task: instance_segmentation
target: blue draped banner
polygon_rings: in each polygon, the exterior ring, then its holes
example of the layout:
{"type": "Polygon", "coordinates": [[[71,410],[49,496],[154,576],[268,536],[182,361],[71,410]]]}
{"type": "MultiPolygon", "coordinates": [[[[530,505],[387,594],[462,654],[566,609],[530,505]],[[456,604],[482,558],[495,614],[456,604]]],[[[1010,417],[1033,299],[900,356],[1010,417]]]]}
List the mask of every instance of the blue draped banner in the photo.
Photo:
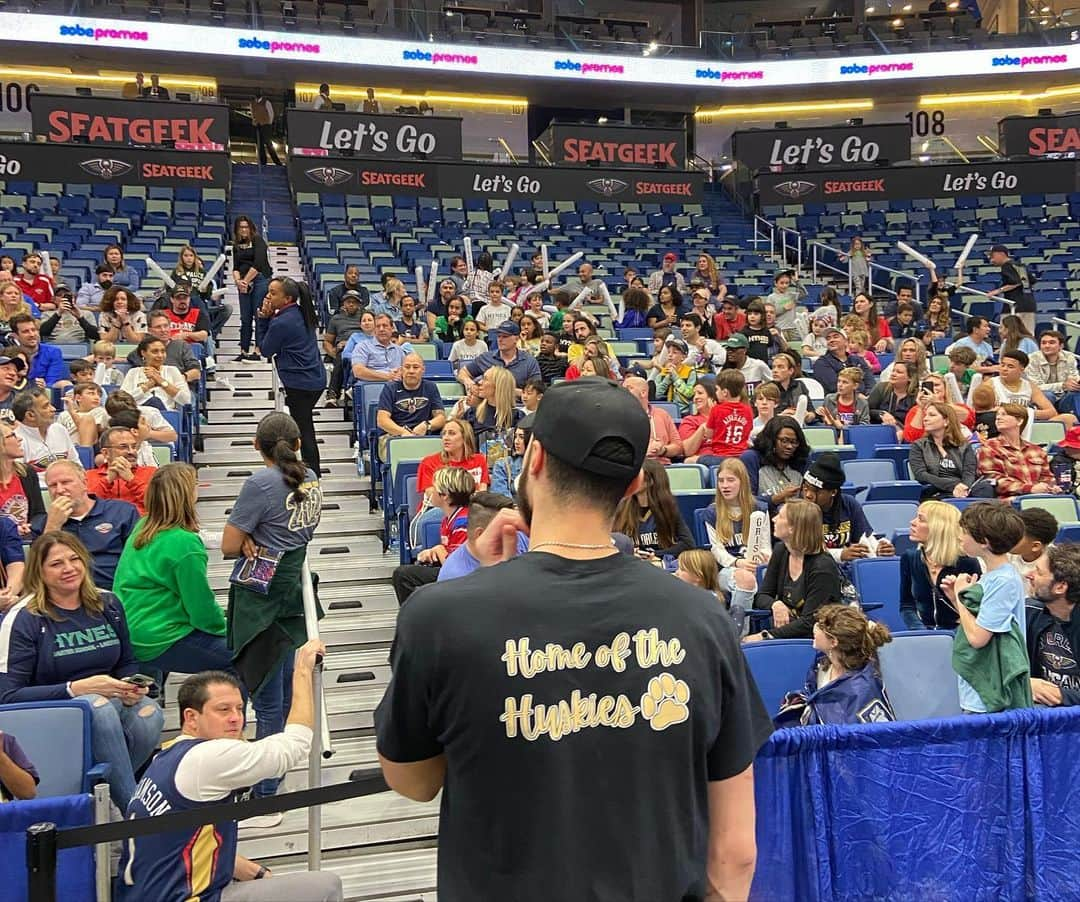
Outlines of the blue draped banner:
{"type": "Polygon", "coordinates": [[[1065,708],[1015,711],[997,715],[862,726],[816,726],[777,731],[755,760],[758,859],[751,899],[758,902],[782,900],[856,902],[868,900],[1060,900],[1080,897],[1080,858],[1075,851],[1080,825],[1080,710],[1065,708]]]}

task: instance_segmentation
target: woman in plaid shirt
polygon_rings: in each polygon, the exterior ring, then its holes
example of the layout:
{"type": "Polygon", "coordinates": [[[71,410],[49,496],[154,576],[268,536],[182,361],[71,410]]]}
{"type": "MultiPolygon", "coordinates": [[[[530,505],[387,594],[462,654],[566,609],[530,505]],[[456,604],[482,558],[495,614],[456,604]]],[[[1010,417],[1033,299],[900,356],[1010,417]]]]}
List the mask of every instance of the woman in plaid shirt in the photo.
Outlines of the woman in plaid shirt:
{"type": "Polygon", "coordinates": [[[1060,493],[1061,489],[1053,476],[1045,450],[1038,445],[1025,441],[1021,436],[1031,413],[1027,408],[1018,404],[1004,403],[998,409],[995,420],[998,436],[985,441],[978,450],[978,469],[980,476],[995,483],[996,495],[1002,497],[1030,494],[1060,493]]]}

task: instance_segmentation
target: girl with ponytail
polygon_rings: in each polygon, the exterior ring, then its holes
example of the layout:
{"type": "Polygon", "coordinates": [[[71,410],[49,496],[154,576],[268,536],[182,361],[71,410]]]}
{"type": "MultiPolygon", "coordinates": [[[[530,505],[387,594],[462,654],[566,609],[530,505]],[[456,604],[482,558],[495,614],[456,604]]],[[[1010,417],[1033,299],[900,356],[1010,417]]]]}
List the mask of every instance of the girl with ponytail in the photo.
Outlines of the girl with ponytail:
{"type": "MultiPolygon", "coordinates": [[[[307,640],[303,604],[302,573],[307,547],[320,521],[323,497],[316,473],[300,460],[301,431],[294,419],[281,411],[266,415],[257,426],[254,444],[265,466],[245,481],[224,529],[220,550],[226,558],[262,559],[260,569],[270,577],[264,594],[236,581],[230,584],[227,616],[229,645],[237,672],[251,691],[257,718],[256,739],[282,731],[287,707],[284,694],[291,684],[293,652],[307,640]]],[[[254,792],[259,798],[275,794],[279,780],[266,780],[256,785],[254,792]]]]}
{"type": "Polygon", "coordinates": [[[266,297],[270,323],[258,342],[262,353],[274,363],[285,392],[286,405],[299,430],[302,459],[318,477],[321,471],[313,417],[313,410],[326,386],[326,372],[316,339],[317,315],[308,285],[286,277],[271,279],[266,297]]]}
{"type": "Polygon", "coordinates": [[[813,646],[820,654],[810,669],[804,690],[787,694],[775,719],[778,725],[837,724],[884,722],[896,719],[882,685],[876,651],[893,638],[886,626],[869,620],[858,607],[830,603],[817,610],[813,633],[813,646]]]}

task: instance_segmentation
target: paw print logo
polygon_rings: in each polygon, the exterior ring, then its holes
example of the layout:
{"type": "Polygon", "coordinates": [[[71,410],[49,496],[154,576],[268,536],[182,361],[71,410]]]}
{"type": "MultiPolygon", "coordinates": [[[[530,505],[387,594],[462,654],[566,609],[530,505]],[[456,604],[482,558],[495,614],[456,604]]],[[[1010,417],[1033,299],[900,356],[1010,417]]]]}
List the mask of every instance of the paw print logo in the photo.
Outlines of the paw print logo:
{"type": "Polygon", "coordinates": [[[690,692],[686,683],[666,672],[650,679],[647,690],[642,696],[640,704],[642,716],[655,731],[661,731],[670,726],[680,724],[689,718],[688,703],[690,692]]]}

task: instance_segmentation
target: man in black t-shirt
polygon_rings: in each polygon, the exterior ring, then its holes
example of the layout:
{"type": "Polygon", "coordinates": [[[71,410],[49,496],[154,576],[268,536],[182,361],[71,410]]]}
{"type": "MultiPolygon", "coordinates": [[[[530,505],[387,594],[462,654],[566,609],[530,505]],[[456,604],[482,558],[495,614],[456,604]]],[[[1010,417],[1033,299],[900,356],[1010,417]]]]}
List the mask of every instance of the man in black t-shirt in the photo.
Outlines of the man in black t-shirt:
{"type": "Polygon", "coordinates": [[[752,761],[772,727],[741,652],[733,622],[712,596],[611,547],[610,527],[615,507],[642,486],[641,468],[649,442],[649,421],[635,398],[607,380],[586,379],[554,385],[539,405],[518,485],[520,512],[501,511],[474,545],[483,567],[468,576],[416,590],[401,608],[392,658],[393,678],[376,712],[377,748],[390,787],[410,798],[429,801],[445,786],[441,804],[438,883],[441,902],[485,900],[640,900],[747,899],[756,857],[752,761]],[[513,559],[518,529],[530,533],[530,552],[513,559]]]}
{"type": "Polygon", "coordinates": [[[1080,619],[1080,545],[1068,543],[1052,546],[1037,561],[1027,578],[1033,598],[1028,599],[1026,611],[1027,623],[1026,633],[1031,672],[1031,686],[1034,700],[1037,704],[1051,706],[1080,705],[1080,619]]]}
{"type": "Polygon", "coordinates": [[[1025,266],[1011,259],[1007,248],[1002,245],[996,245],[991,248],[989,259],[992,265],[1000,267],[1002,283],[1000,287],[987,291],[988,296],[1000,294],[1013,303],[1013,309],[1002,311],[1006,314],[1013,313],[1020,317],[1030,333],[1034,335],[1036,305],[1032,290],[1031,278],[1025,266]]]}

